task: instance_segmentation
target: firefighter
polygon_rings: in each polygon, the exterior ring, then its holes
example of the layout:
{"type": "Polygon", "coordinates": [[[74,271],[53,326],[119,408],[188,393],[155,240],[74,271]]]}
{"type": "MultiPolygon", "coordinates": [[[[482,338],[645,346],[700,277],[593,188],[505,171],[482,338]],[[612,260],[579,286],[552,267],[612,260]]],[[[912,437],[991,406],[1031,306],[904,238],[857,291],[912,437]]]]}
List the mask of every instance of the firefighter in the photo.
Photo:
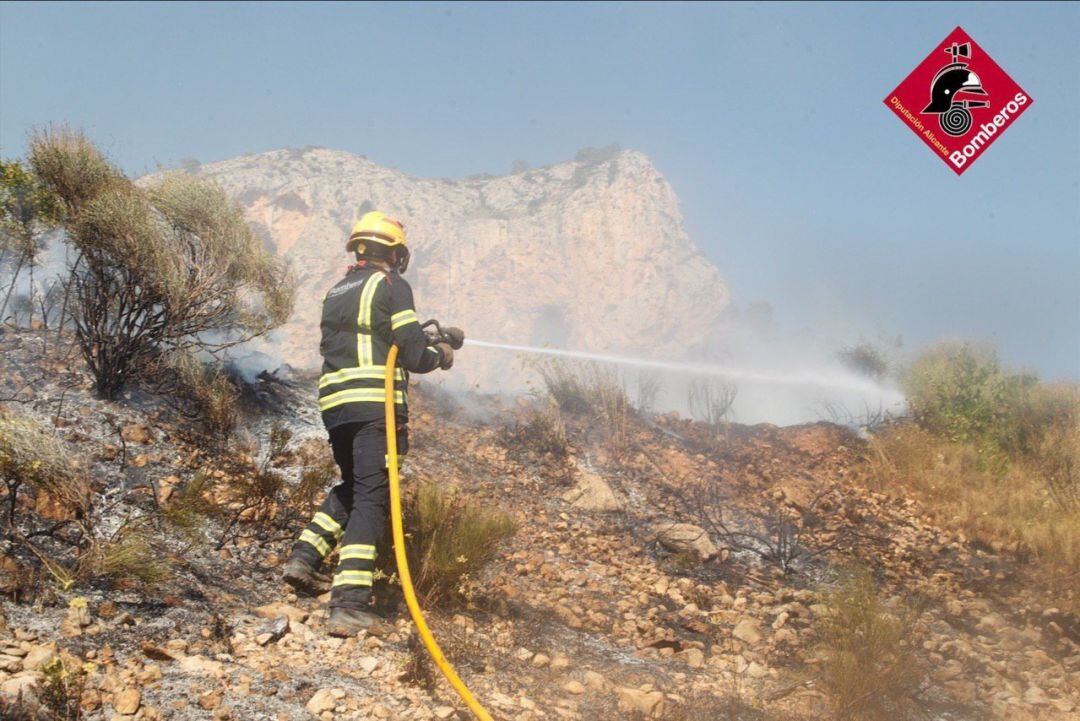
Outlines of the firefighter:
{"type": "MultiPolygon", "coordinates": [[[[399,347],[399,367],[395,372],[395,395],[399,453],[407,452],[407,374],[450,369],[454,360],[452,347],[443,341],[430,346],[417,317],[409,284],[401,276],[408,266],[409,255],[403,225],[379,211],[365,213],[353,227],[345,250],[355,254],[356,262],[324,298],[321,323],[322,373],[318,383],[320,410],[342,481],[332,489],[295,544],[284,570],[284,580],[299,592],[312,596],[324,590],[329,579],[318,571],[324,559],[339,542],[339,562],[332,580],[328,633],[348,638],[361,630],[382,634],[388,628],[369,608],[377,543],[383,536],[389,503],[384,395],[385,362],[392,343],[399,347]]],[[[446,329],[447,337],[464,339],[460,329],[446,329]]]]}

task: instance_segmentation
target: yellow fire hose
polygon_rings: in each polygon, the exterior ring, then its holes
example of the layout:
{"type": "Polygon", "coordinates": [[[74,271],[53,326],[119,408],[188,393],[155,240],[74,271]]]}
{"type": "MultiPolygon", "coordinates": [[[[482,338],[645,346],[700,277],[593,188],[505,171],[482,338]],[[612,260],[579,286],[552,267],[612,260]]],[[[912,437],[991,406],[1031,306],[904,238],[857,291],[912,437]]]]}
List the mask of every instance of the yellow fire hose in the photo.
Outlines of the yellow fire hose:
{"type": "Polygon", "coordinates": [[[387,357],[384,383],[387,443],[387,464],[388,468],[393,540],[399,577],[409,611],[419,634],[430,655],[443,674],[476,717],[482,721],[492,721],[492,717],[479,703],[456,673],[442,652],[426,623],[413,588],[404,541],[396,436],[396,416],[394,379],[398,349],[397,345],[391,345],[387,357]]]}

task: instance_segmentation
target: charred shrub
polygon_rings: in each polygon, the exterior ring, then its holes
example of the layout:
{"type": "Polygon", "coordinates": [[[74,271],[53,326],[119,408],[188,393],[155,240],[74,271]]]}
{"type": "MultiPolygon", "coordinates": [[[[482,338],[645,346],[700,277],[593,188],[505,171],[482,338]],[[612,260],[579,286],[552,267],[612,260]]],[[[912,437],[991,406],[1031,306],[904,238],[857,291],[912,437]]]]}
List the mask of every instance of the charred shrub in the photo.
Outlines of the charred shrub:
{"type": "Polygon", "coordinates": [[[43,669],[44,677],[39,686],[39,695],[43,706],[53,713],[50,718],[56,721],[79,721],[84,718],[81,702],[83,693],[86,687],[87,675],[83,667],[69,668],[57,657],[47,664],[43,669]]]}
{"type": "Polygon", "coordinates": [[[626,390],[624,378],[612,367],[593,363],[572,363],[560,361],[550,361],[536,365],[550,396],[561,411],[569,414],[585,416],[595,421],[594,427],[603,433],[607,450],[613,460],[617,462],[624,458],[631,449],[632,420],[636,414],[626,390]]]}
{"type": "Polygon", "coordinates": [[[287,502],[289,486],[284,475],[275,465],[286,453],[293,434],[282,422],[274,422],[271,427],[261,462],[250,457],[246,466],[225,474],[215,490],[215,498],[219,504],[219,511],[224,521],[224,527],[218,539],[217,548],[222,548],[229,542],[246,535],[264,535],[269,529],[281,529],[289,516],[284,512],[287,502]]]}
{"type": "Polygon", "coordinates": [[[436,669],[426,648],[420,638],[418,633],[414,632],[409,635],[407,642],[408,657],[403,666],[399,680],[419,687],[431,692],[436,687],[437,681],[436,669]]]}
{"type": "Polygon", "coordinates": [[[843,365],[856,373],[878,381],[884,380],[889,373],[890,367],[888,358],[882,350],[868,342],[861,342],[838,351],[837,356],[843,365]]]}
{"type": "Polygon", "coordinates": [[[289,505],[293,512],[306,519],[315,511],[323,491],[340,480],[340,470],[333,458],[331,453],[326,449],[326,444],[320,444],[320,452],[314,455],[305,455],[306,460],[297,485],[293,488],[289,498],[289,505]]]}
{"type": "Polygon", "coordinates": [[[648,416],[654,412],[657,399],[663,387],[662,375],[655,371],[639,371],[635,378],[635,389],[634,406],[642,414],[648,416]]]}
{"type": "Polygon", "coordinates": [[[728,418],[737,396],[737,386],[719,380],[715,378],[701,378],[689,382],[687,394],[688,406],[693,417],[714,429],[718,429],[728,418]]]}
{"type": "Polygon", "coordinates": [[[31,601],[43,584],[44,580],[37,569],[27,564],[21,563],[11,556],[0,556],[0,595],[16,603],[25,603],[31,601]]]}
{"type": "Polygon", "coordinates": [[[592,408],[591,395],[588,382],[582,366],[559,361],[551,361],[537,364],[537,368],[548,394],[562,411],[574,414],[587,414],[592,408]]]}
{"type": "Polygon", "coordinates": [[[292,536],[309,520],[325,489],[340,479],[339,470],[325,442],[309,442],[294,444],[292,431],[281,422],[274,422],[271,427],[261,455],[255,449],[239,454],[237,461],[228,471],[215,472],[211,493],[215,516],[222,524],[217,543],[218,548],[241,538],[273,538],[282,535],[292,536]],[[298,480],[292,481],[285,467],[301,465],[298,480]]]}
{"type": "Polygon", "coordinates": [[[565,459],[570,452],[565,427],[559,407],[555,402],[551,401],[543,408],[532,412],[524,423],[517,423],[503,430],[502,443],[509,448],[524,447],[540,455],[550,455],[557,459],[565,459]]]}

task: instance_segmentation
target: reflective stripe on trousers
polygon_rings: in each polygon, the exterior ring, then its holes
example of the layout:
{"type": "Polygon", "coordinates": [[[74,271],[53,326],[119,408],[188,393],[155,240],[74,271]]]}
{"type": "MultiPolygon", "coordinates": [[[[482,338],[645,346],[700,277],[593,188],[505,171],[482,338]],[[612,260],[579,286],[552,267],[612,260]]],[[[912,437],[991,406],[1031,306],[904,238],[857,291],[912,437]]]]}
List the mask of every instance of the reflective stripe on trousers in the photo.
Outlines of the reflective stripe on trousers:
{"type": "MultiPolygon", "coordinates": [[[[385,426],[380,422],[342,425],[329,431],[334,457],[342,473],[342,482],[329,491],[319,510],[305,529],[292,551],[315,569],[339,541],[339,558],[334,577],[330,605],[349,608],[366,608],[370,599],[377,545],[383,536],[389,504],[388,480],[386,466],[385,426]]],[[[403,429],[399,434],[399,447],[407,450],[407,432],[403,429]]]]}

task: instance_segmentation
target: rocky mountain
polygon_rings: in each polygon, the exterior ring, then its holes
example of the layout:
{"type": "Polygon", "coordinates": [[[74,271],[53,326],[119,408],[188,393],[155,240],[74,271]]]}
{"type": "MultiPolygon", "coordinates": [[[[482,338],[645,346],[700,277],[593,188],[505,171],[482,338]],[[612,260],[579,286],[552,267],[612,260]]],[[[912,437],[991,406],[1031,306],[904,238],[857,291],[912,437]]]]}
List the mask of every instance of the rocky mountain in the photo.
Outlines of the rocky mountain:
{"type": "MultiPolygon", "coordinates": [[[[318,148],[266,152],[187,169],[215,178],[241,205],[270,248],[292,261],[302,284],[295,315],[279,334],[277,354],[296,366],[317,364],[318,320],[323,293],[339,278],[349,259],[342,250],[351,223],[365,210],[382,209],[405,222],[414,257],[408,274],[422,317],[436,317],[465,328],[471,337],[498,342],[614,351],[652,356],[683,353],[699,343],[729,302],[729,291],[716,270],[684,231],[673,188],[642,153],[628,150],[581,151],[575,161],[499,176],[472,177],[461,180],[416,178],[350,153],[318,148]]],[[[514,383],[501,373],[510,357],[488,353],[458,365],[468,379],[504,387],[514,383]]]]}

